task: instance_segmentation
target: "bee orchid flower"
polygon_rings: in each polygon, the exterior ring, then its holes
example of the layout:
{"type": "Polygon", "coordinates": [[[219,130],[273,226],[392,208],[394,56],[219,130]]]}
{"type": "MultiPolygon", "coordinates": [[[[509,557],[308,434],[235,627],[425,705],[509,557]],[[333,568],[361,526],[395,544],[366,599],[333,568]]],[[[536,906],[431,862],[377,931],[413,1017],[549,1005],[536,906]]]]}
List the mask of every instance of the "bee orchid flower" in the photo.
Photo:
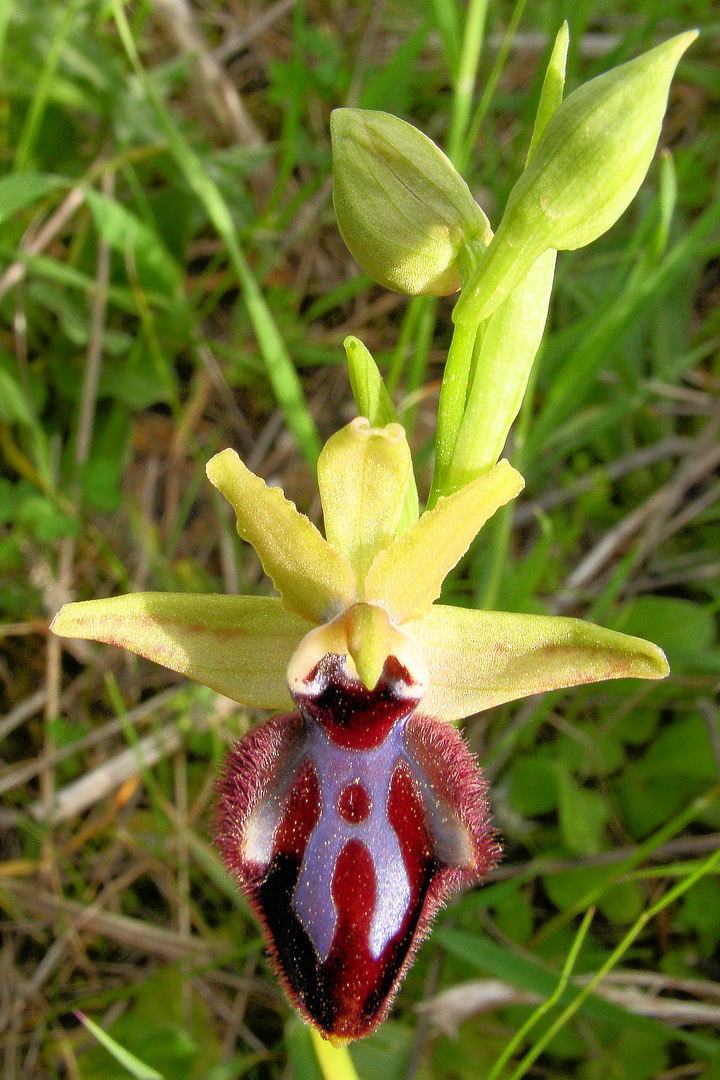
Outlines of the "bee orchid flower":
{"type": "Polygon", "coordinates": [[[412,464],[405,433],[398,423],[377,429],[359,417],[328,440],[317,466],[326,537],[278,490],[251,473],[230,448],[208,462],[208,477],[234,507],[239,535],[253,546],[280,597],[146,593],[65,605],[51,627],[60,636],[92,639],[126,647],[248,706],[277,710],[282,714],[250,732],[230,751],[218,789],[216,839],[226,864],[247,896],[263,930],[275,968],[292,1002],[310,1024],[336,1042],[368,1035],[386,1015],[403,976],[436,911],[455,890],[479,882],[500,858],[482,773],[453,722],[478,711],[545,690],[619,677],[662,678],[668,670],[664,654],[648,642],[569,618],[478,611],[436,604],[442,583],[488,518],[523,489],[523,479],[506,460],[445,498],[398,536],[412,464]]]}

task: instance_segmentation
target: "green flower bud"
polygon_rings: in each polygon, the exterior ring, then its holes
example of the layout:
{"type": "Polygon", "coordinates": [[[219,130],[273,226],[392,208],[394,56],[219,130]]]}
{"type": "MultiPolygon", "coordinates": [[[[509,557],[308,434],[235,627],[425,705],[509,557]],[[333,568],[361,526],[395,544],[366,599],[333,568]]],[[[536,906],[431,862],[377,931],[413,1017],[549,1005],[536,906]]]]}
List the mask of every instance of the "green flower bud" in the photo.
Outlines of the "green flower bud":
{"type": "Polygon", "coordinates": [[[335,209],[342,238],[361,267],[375,280],[389,289],[411,295],[448,295],[460,289],[460,268],[466,243],[485,249],[492,235],[487,218],[473,198],[468,187],[444,153],[430,139],[413,126],[384,112],[343,108],[332,112],[331,125],[335,209]]]}
{"type": "Polygon", "coordinates": [[[679,60],[698,33],[690,30],[592,80],[575,90],[550,118],[526,168],[510,194],[502,221],[490,247],[455,308],[455,320],[461,322],[486,318],[524,277],[530,267],[546,249],[575,249],[593,242],[616,222],[637,192],[653,158],[667,104],[670,84],[679,60]]]}

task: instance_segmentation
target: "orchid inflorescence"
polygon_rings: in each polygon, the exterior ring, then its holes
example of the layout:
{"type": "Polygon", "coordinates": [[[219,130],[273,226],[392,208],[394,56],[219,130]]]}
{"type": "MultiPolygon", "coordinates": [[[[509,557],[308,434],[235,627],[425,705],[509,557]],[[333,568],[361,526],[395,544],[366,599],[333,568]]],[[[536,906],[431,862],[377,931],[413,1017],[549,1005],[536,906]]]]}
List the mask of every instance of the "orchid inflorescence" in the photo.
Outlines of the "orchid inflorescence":
{"type": "Polygon", "coordinates": [[[567,32],[562,30],[550,61],[527,163],[495,237],[466,185],[438,148],[416,129],[384,114],[339,109],[333,116],[335,200],[341,230],[357,259],[378,281],[405,292],[445,293],[462,287],[440,405],[435,475],[426,510],[419,515],[409,443],[371,356],[356,338],[345,342],[360,417],[329,438],[317,464],[325,537],[282,493],[249,471],[232,449],[208,461],[207,476],[234,507],[239,535],[253,546],[280,597],[147,593],[69,604],[53,620],[54,633],[122,645],[245,705],[281,711],[231,748],[218,789],[216,839],[226,865],[245,892],[263,929],[274,965],[294,1006],[324,1036],[343,1042],[369,1033],[385,1017],[402,977],[435,912],[454,890],[479,882],[497,862],[501,850],[491,826],[486,782],[453,722],[495,705],[547,690],[619,677],[661,678],[669,671],[661,650],[647,642],[573,618],[480,611],[437,604],[442,584],[489,517],[523,490],[522,476],[499,454],[518,409],[545,322],[557,248],[587,244],[615,221],[638,189],[655,149],[673,70],[695,35],[682,35],[562,98],[567,32]],[[570,162],[578,182],[566,182],[570,162]]]}

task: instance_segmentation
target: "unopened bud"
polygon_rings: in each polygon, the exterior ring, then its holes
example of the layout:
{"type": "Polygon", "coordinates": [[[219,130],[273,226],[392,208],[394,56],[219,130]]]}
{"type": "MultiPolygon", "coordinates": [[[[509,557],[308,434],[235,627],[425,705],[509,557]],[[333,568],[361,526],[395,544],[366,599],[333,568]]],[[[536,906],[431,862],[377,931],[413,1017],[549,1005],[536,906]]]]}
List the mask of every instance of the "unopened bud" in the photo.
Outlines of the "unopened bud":
{"type": "Polygon", "coordinates": [[[484,250],[492,235],[487,218],[473,198],[468,187],[445,154],[417,128],[384,112],[343,108],[334,110],[331,117],[334,201],[340,233],[354,258],[373,279],[389,289],[411,295],[449,295],[461,287],[460,265],[466,245],[473,244],[484,250]]]}
{"type": "Polygon", "coordinates": [[[614,224],[637,193],[653,158],[667,105],[670,83],[681,57],[698,34],[690,30],[584,84],[571,94],[550,118],[526,168],[510,194],[503,218],[491,245],[459,301],[453,317],[459,322],[486,319],[525,275],[537,258],[547,249],[575,249],[591,243],[614,224]]]}

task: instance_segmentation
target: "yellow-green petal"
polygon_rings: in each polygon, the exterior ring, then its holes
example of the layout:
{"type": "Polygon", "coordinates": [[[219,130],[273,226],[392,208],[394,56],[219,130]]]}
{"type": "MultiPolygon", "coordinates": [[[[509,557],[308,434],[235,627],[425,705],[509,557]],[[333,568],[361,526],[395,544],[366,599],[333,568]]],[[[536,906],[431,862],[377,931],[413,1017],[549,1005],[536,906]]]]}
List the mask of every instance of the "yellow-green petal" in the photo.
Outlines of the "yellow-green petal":
{"type": "Polygon", "coordinates": [[[366,418],[358,417],[328,440],[318,460],[318,480],[327,540],[334,549],[347,557],[355,573],[358,595],[362,598],[362,586],[366,573],[378,552],[391,543],[396,534],[412,469],[411,457],[404,430],[400,424],[391,423],[381,428],[372,427],[366,418]]]}
{"type": "Polygon", "coordinates": [[[280,594],[285,608],[315,624],[333,617],[354,600],[355,580],[349,561],[326,541],[312,523],[287,499],[279,488],[271,488],[260,478],[248,470],[234,451],[227,449],[216,455],[208,463],[206,469],[209,480],[230,502],[237,514],[237,528],[239,535],[253,546],[266,572],[280,594]]]}
{"type": "Polygon", "coordinates": [[[669,669],[664,653],[652,643],[572,618],[479,611],[437,605],[421,619],[408,623],[403,629],[417,641],[425,657],[430,672],[430,686],[423,701],[423,711],[449,720],[456,720],[499,704],[533,694],[576,685],[625,677],[655,679],[666,677],[669,669]]]}
{"type": "Polygon", "coordinates": [[[448,497],[441,497],[434,508],[426,512],[400,539],[377,555],[365,579],[365,600],[383,606],[396,624],[421,617],[440,594],[442,581],[467,550],[475,535],[496,510],[518,494],[524,486],[522,476],[503,459],[490,471],[448,497]]]}
{"type": "Polygon", "coordinates": [[[278,599],[266,597],[137,593],[113,598],[66,604],[55,617],[50,629],[61,637],[89,639],[121,646],[181,674],[249,707],[280,709],[293,707],[286,681],[286,670],[290,659],[310,627],[306,621],[284,611],[278,599]]]}
{"type": "Polygon", "coordinates": [[[368,690],[375,688],[388,658],[394,657],[408,673],[411,696],[417,700],[423,696],[429,681],[427,665],[417,642],[400,628],[392,624],[385,611],[364,603],[357,603],[329,623],[311,630],[303,639],[288,665],[287,680],[292,693],[304,694],[315,681],[319,662],[330,653],[346,658],[349,670],[355,672],[368,690]]]}

